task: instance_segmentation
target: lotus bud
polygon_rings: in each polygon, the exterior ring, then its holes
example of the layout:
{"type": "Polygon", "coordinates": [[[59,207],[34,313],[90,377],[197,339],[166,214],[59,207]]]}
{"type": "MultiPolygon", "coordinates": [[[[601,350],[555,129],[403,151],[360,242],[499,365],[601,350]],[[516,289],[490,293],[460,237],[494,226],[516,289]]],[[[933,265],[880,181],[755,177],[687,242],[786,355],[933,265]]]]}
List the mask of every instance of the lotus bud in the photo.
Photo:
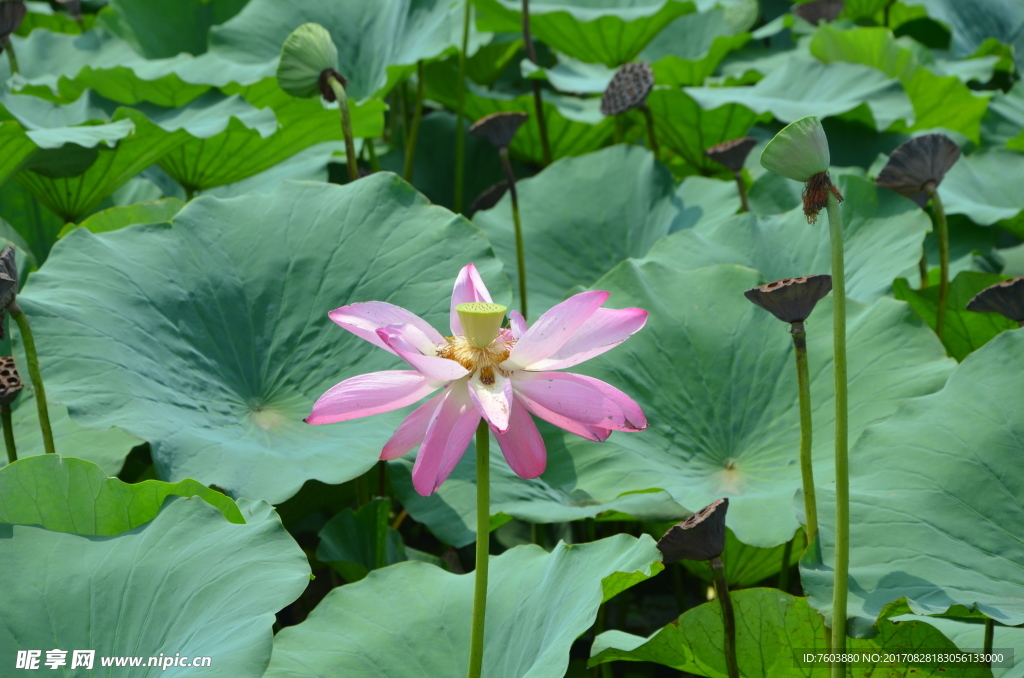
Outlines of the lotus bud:
{"type": "Polygon", "coordinates": [[[493,342],[500,332],[507,308],[503,305],[484,302],[469,302],[456,305],[456,311],[463,328],[465,337],[474,345],[480,348],[486,348],[493,342]]]}
{"type": "Polygon", "coordinates": [[[667,565],[683,559],[699,561],[715,559],[720,557],[725,548],[725,519],[728,506],[728,498],[722,498],[713,502],[685,520],[670,528],[656,545],[663,554],[663,562],[667,565]]]}
{"type": "Polygon", "coordinates": [[[341,81],[343,85],[347,84],[338,72],[339,65],[337,49],[328,31],[317,23],[307,23],[298,27],[288,36],[283,45],[277,72],[278,83],[282,90],[295,97],[306,98],[312,97],[319,93],[328,101],[334,101],[336,97],[326,81],[332,76],[341,81]]]}
{"type": "Polygon", "coordinates": [[[830,156],[827,138],[818,117],[808,116],[787,125],[768,143],[761,155],[760,162],[764,168],[780,176],[805,183],[803,194],[804,212],[809,224],[816,221],[818,212],[826,206],[828,191],[832,192],[840,202],[844,198],[831,181],[828,172],[830,156]]]}

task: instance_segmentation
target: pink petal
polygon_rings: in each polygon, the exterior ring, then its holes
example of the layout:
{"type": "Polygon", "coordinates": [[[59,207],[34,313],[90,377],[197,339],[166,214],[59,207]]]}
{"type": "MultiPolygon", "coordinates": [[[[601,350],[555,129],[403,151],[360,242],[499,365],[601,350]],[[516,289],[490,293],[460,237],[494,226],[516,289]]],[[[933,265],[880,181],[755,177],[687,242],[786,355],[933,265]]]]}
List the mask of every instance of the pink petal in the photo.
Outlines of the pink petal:
{"type": "Polygon", "coordinates": [[[478,373],[468,380],[469,392],[478,412],[486,419],[491,426],[500,431],[504,431],[508,428],[513,396],[512,384],[509,379],[500,373],[495,373],[493,384],[483,384],[478,373]]]}
{"type": "Polygon", "coordinates": [[[520,403],[532,414],[546,421],[588,440],[596,442],[603,442],[611,435],[611,430],[588,425],[574,420],[565,418],[535,402],[522,393],[516,393],[514,403],[520,403]]]}
{"type": "Polygon", "coordinates": [[[626,431],[637,431],[646,428],[647,422],[642,410],[631,398],[605,382],[581,375],[558,372],[533,373],[521,372],[515,375],[513,385],[515,393],[526,397],[555,415],[558,420],[548,420],[564,429],[566,419],[592,427],[626,431]]]}
{"type": "Polygon", "coordinates": [[[457,464],[472,439],[480,420],[480,416],[474,407],[463,382],[457,382],[445,392],[444,399],[432,415],[424,439],[417,456],[412,473],[414,487],[422,496],[428,496],[438,489],[457,464]]]}
{"type": "Polygon", "coordinates": [[[492,429],[506,460],[511,468],[519,476],[527,479],[539,477],[544,471],[546,466],[546,449],[542,438],[534,422],[524,406],[520,403],[513,401],[508,431],[502,432],[492,429]]]}
{"type": "Polygon", "coordinates": [[[455,283],[451,301],[450,316],[450,322],[453,335],[462,335],[463,331],[456,309],[459,304],[473,302],[486,302],[491,303],[492,299],[477,270],[473,264],[468,264],[460,272],[455,283]]]}
{"type": "Polygon", "coordinates": [[[513,348],[509,357],[502,366],[505,370],[529,369],[536,363],[547,358],[559,350],[608,298],[609,293],[602,291],[590,291],[575,295],[552,308],[545,313],[526,331],[513,348]]]}
{"type": "Polygon", "coordinates": [[[414,403],[441,387],[443,383],[428,378],[416,371],[381,371],[357,376],[346,380],[332,387],[315,402],[311,414],[304,420],[310,424],[322,424],[339,422],[395,410],[414,403]]]}
{"type": "Polygon", "coordinates": [[[422,443],[432,416],[447,392],[444,391],[426,402],[415,410],[405,419],[385,445],[379,459],[388,460],[397,459],[422,443]]]}
{"type": "Polygon", "coordinates": [[[425,321],[406,309],[389,303],[376,301],[356,303],[330,311],[329,316],[336,324],[369,342],[392,353],[394,353],[377,334],[375,330],[389,325],[408,324],[419,328],[435,345],[443,342],[444,338],[425,321]]]}
{"type": "Polygon", "coordinates": [[[391,325],[377,330],[378,335],[386,345],[390,349],[419,372],[432,379],[448,382],[465,376],[470,372],[456,361],[436,356],[436,345],[432,344],[423,332],[411,325],[391,325]],[[424,354],[427,350],[431,353],[424,354]]]}
{"type": "Polygon", "coordinates": [[[521,338],[526,331],[527,327],[525,319],[520,312],[514,310],[509,313],[510,321],[510,327],[513,338],[517,340],[521,338]]]}
{"type": "Polygon", "coordinates": [[[619,345],[645,325],[648,317],[648,312],[638,308],[616,309],[599,308],[561,347],[547,358],[539,361],[530,366],[530,370],[547,370],[562,369],[576,365],[619,345]]]}

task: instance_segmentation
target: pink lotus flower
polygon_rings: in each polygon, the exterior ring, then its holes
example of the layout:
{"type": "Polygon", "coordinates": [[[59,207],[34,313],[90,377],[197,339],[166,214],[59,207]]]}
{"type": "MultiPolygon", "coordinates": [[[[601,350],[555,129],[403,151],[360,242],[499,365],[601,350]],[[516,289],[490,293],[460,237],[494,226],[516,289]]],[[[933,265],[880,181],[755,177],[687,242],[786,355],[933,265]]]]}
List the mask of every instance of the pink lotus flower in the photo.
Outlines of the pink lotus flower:
{"type": "Polygon", "coordinates": [[[456,281],[451,302],[451,337],[446,338],[409,310],[384,302],[355,303],[332,311],[328,316],[344,329],[402,358],[412,370],[375,372],[350,378],[329,389],[315,404],[306,422],[313,424],[334,423],[390,411],[413,404],[439,389],[443,390],[411,413],[384,446],[380,459],[395,459],[420,445],[412,476],[416,491],[427,497],[447,479],[470,443],[482,417],[486,420],[512,470],[522,478],[537,478],[546,468],[546,449],[531,414],[592,441],[605,441],[613,430],[638,431],[647,428],[646,416],[634,400],[605,382],[583,375],[552,371],[577,365],[618,345],[645,325],[648,312],[634,308],[617,310],[600,308],[610,293],[598,291],[580,293],[548,310],[528,329],[523,316],[514,310],[510,315],[510,328],[501,329],[486,348],[467,339],[456,306],[470,302],[491,302],[491,297],[472,263],[463,268],[456,281]]]}

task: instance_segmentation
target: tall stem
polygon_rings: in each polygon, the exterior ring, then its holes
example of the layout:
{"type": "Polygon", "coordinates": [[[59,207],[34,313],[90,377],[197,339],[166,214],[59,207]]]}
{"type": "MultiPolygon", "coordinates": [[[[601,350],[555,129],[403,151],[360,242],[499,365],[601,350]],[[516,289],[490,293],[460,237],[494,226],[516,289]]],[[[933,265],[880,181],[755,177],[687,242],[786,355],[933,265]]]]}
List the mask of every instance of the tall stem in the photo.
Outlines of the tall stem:
{"type": "Polygon", "coordinates": [[[614,144],[622,144],[624,140],[624,127],[622,117],[621,115],[614,115],[614,144]]]}
{"type": "Polygon", "coordinates": [[[922,245],[922,256],[919,262],[919,273],[921,280],[920,289],[925,289],[928,285],[928,266],[927,245],[922,245]]]}
{"type": "Polygon", "coordinates": [[[741,203],[741,212],[750,212],[745,184],[740,170],[734,173],[734,177],[736,182],[741,203]]]}
{"type": "Polygon", "coordinates": [[[949,240],[947,222],[942,202],[937,191],[931,191],[931,197],[935,214],[937,235],[938,239],[940,259],[940,270],[939,293],[936,326],[936,332],[940,340],[943,340],[946,314],[946,306],[949,284],[949,240]]]}
{"type": "Polygon", "coordinates": [[[7,38],[2,41],[3,49],[7,52],[11,73],[12,75],[19,73],[19,68],[18,63],[13,45],[9,38],[7,38]]]}
{"type": "Polygon", "coordinates": [[[527,318],[527,293],[524,246],[514,174],[509,160],[507,148],[501,148],[499,152],[501,157],[503,169],[507,179],[512,206],[512,210],[515,232],[519,290],[522,317],[527,318]]]}
{"type": "Polygon", "coordinates": [[[405,162],[403,172],[404,180],[411,182],[413,177],[413,166],[419,129],[423,110],[424,88],[424,65],[421,59],[417,64],[417,87],[413,118],[405,145],[405,162]]]}
{"type": "Polygon", "coordinates": [[[465,117],[464,113],[466,68],[471,12],[470,0],[464,0],[464,9],[462,43],[458,59],[457,108],[456,129],[454,207],[455,213],[461,213],[463,208],[464,193],[465,145],[464,127],[465,117]]]}
{"type": "Polygon", "coordinates": [[[724,564],[720,557],[715,557],[710,560],[716,593],[722,607],[724,630],[724,648],[726,664],[729,678],[739,678],[739,673],[736,652],[735,629],[735,618],[730,596],[724,564]]]}
{"type": "Polygon", "coordinates": [[[656,159],[659,154],[659,147],[656,137],[653,116],[649,108],[645,104],[641,108],[645,118],[648,136],[648,140],[649,146],[656,159]]]}
{"type": "Polygon", "coordinates": [[[45,453],[55,453],[52,431],[49,418],[45,391],[40,371],[37,353],[33,335],[26,316],[16,301],[12,301],[7,309],[18,325],[27,359],[29,373],[35,394],[45,453]]]}
{"type": "Polygon", "coordinates": [[[4,440],[9,464],[17,461],[17,455],[13,431],[12,417],[10,404],[0,405],[0,424],[2,424],[4,440]]]}
{"type": "Polygon", "coordinates": [[[489,429],[485,420],[481,420],[476,434],[477,494],[476,564],[469,672],[469,678],[481,678],[482,669],[488,576],[489,537],[490,529],[489,502],[489,429]]]}
{"type": "MultiPolygon", "coordinates": [[[[552,161],[550,146],[544,113],[540,82],[532,79],[532,84],[537,122],[542,149],[543,165],[549,165],[552,161]]],[[[533,64],[537,65],[536,53],[530,30],[529,0],[522,0],[522,19],[523,33],[526,53],[528,58],[533,64]]]]}
{"type": "Polygon", "coordinates": [[[346,159],[350,182],[356,181],[359,177],[350,116],[345,89],[341,82],[333,76],[328,78],[329,85],[334,93],[339,106],[342,130],[344,135],[346,148],[346,159]]]}
{"type": "Polygon", "coordinates": [[[782,568],[780,571],[778,582],[778,588],[782,591],[788,591],[789,585],[790,562],[792,554],[793,541],[792,539],[786,542],[783,552],[782,561],[782,568]]]}
{"type": "Polygon", "coordinates": [[[372,138],[363,138],[363,145],[367,152],[371,172],[377,172],[381,171],[381,167],[379,161],[375,148],[374,141],[372,138]]]}
{"type": "Polygon", "coordinates": [[[798,385],[800,422],[801,429],[800,458],[806,519],[807,544],[811,543],[818,531],[818,523],[812,461],[812,423],[809,374],[805,328],[803,322],[792,323],[791,329],[795,350],[798,385]]]}
{"type": "MultiPolygon", "coordinates": [[[[827,206],[830,227],[832,279],[834,304],[834,358],[836,415],[835,420],[835,465],[836,501],[835,560],[832,615],[832,653],[845,653],[849,555],[849,481],[848,458],[848,415],[846,329],[846,306],[842,223],[838,199],[829,191],[827,206]]],[[[832,678],[845,678],[845,663],[834,663],[831,669],[832,678]]]]}
{"type": "MultiPolygon", "coordinates": [[[[988,618],[985,620],[984,629],[983,654],[986,655],[991,655],[993,650],[994,634],[994,620],[988,618]]],[[[991,668],[991,660],[988,664],[991,668]]]]}

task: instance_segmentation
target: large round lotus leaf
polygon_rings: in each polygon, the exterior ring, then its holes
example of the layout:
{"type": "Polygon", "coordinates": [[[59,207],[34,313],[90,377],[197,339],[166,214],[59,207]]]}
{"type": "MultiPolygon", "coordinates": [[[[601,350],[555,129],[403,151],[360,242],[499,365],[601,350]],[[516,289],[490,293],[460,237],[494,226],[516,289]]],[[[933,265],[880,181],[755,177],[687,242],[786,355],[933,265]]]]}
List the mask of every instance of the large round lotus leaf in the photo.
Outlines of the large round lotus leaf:
{"type": "MultiPolygon", "coordinates": [[[[724,265],[683,272],[655,263],[624,262],[591,287],[612,292],[608,306],[645,308],[651,313],[646,327],[614,350],[571,369],[610,382],[637,400],[649,418],[649,429],[638,433],[614,433],[605,443],[592,443],[553,428],[544,428],[549,467],[538,480],[522,480],[507,471],[494,477],[491,510],[531,522],[559,522],[614,510],[638,517],[663,512],[677,504],[692,512],[725,495],[731,499],[726,523],[745,544],[770,548],[791,539],[798,526],[793,498],[801,484],[798,461],[799,425],[795,363],[789,327],[747,300],[742,292],[765,281],[751,269],[724,265]]],[[[941,389],[955,362],[946,357],[939,341],[906,304],[883,297],[870,306],[848,301],[850,440],[854,441],[863,429],[892,415],[907,399],[941,389]]],[[[831,299],[821,300],[807,322],[814,431],[815,478],[819,486],[833,481],[834,423],[831,299]]],[[[431,497],[408,509],[410,514],[433,529],[438,519],[452,521],[473,511],[469,477],[459,486],[449,480],[431,497]]]]}
{"type": "Polygon", "coordinates": [[[684,15],[671,23],[652,40],[637,57],[651,63],[658,83],[677,86],[699,86],[712,74],[717,66],[727,54],[744,46],[751,39],[748,33],[734,34],[726,19],[728,10],[718,8],[707,11],[684,15]]]}
{"type": "MultiPolygon", "coordinates": [[[[805,600],[774,589],[755,588],[731,592],[736,620],[736,652],[739,669],[745,678],[825,678],[831,674],[829,665],[798,665],[795,660],[807,653],[828,653],[823,619],[805,600]]],[[[595,639],[590,665],[615,661],[651,662],[711,678],[728,678],[724,657],[724,636],[721,606],[718,601],[711,601],[689,610],[677,620],[646,639],[618,631],[609,631],[595,639]]],[[[875,638],[850,640],[847,651],[865,653],[910,653],[927,649],[936,652],[956,652],[956,646],[933,627],[921,620],[901,624],[885,621],[879,625],[875,638]]],[[[956,676],[960,678],[986,678],[992,675],[987,666],[951,663],[934,666],[896,661],[874,665],[855,665],[848,674],[860,678],[892,678],[936,676],[956,676]]]]}
{"type": "Polygon", "coordinates": [[[791,122],[808,115],[816,115],[821,118],[841,115],[881,131],[914,119],[914,112],[910,101],[900,84],[877,70],[860,64],[840,63],[823,63],[811,57],[788,57],[783,65],[752,86],[687,88],[686,92],[704,109],[711,109],[729,103],[742,104],[757,113],[769,112],[782,122],[791,122]]]}
{"type": "MultiPolygon", "coordinates": [[[[815,226],[808,225],[801,207],[782,215],[759,218],[750,214],[739,215],[725,221],[710,221],[664,239],[652,248],[647,257],[666,266],[681,269],[695,269],[719,263],[732,263],[760,270],[769,281],[789,277],[831,273],[830,243],[824,218],[815,226]]],[[[847,294],[852,298],[869,304],[892,290],[892,281],[920,261],[923,239],[932,226],[929,217],[910,200],[858,177],[843,175],[836,180],[845,199],[840,208],[843,219],[847,294]]]]}
{"type": "Polygon", "coordinates": [[[26,128],[13,119],[0,122],[0,140],[5,151],[0,159],[0,185],[41,151],[49,151],[54,152],[67,146],[91,149],[105,145],[111,147],[133,133],[134,126],[131,120],[123,119],[113,123],[80,127],[62,127],[47,129],[26,128]]]}
{"type": "Polygon", "coordinates": [[[152,3],[145,0],[110,0],[108,9],[100,14],[98,23],[128,42],[136,52],[150,59],[172,58],[180,53],[201,54],[207,50],[208,33],[212,26],[223,23],[239,12],[249,0],[179,0],[174,3],[152,3]]]}
{"type": "MultiPolygon", "coordinates": [[[[984,625],[982,620],[962,620],[928,617],[907,614],[894,617],[893,621],[901,622],[912,621],[924,622],[934,627],[962,650],[977,652],[983,647],[984,625]]],[[[1006,649],[1013,649],[1015,666],[1011,668],[1003,666],[992,667],[993,678],[1024,678],[1024,663],[1017,661],[1024,652],[1024,627],[1008,627],[995,624],[992,644],[994,653],[1004,653],[1006,649]]]]}
{"type": "MultiPolygon", "coordinates": [[[[611,67],[616,67],[632,59],[672,20],[695,9],[692,2],[681,0],[632,0],[627,3],[617,3],[604,0],[532,0],[529,7],[531,33],[536,39],[565,54],[587,62],[599,62],[611,67]]],[[[479,24],[481,29],[498,32],[518,32],[522,30],[521,3],[517,0],[476,0],[481,13],[479,24]]]]}
{"type": "Polygon", "coordinates": [[[189,477],[224,488],[232,494],[283,502],[310,478],[336,484],[359,475],[374,464],[383,445],[401,420],[400,412],[323,427],[302,423],[316,399],[334,384],[356,374],[402,367],[397,359],[333,325],[327,312],[355,301],[385,300],[416,312],[440,329],[447,326],[451,288],[461,266],[474,261],[498,298],[507,297],[507,285],[484,237],[474,226],[427,201],[394,175],[382,172],[344,187],[286,182],[272,193],[225,200],[202,198],[189,204],[170,224],[140,225],[97,236],[79,228],[57,243],[49,263],[35,275],[19,299],[33,323],[37,345],[45,348],[44,377],[49,398],[69,404],[71,416],[94,429],[116,426],[151,443],[157,471],[165,481],[189,477]]]}
{"type": "MultiPolygon", "coordinates": [[[[1024,332],[1007,330],[963,360],[941,392],[909,402],[894,418],[867,430],[850,451],[851,517],[849,614],[863,627],[874,621],[885,605],[905,595],[914,614],[939,614],[955,604],[973,608],[1009,626],[1024,623],[1024,545],[1018,535],[1024,534],[1024,509],[1020,502],[1024,487],[1019,471],[1024,450],[1024,392],[1017,367],[1024,361],[1024,332]]],[[[814,607],[826,611],[831,607],[832,569],[809,557],[801,567],[804,586],[814,607]]],[[[834,493],[828,487],[819,492],[823,562],[832,561],[834,493]]]]}
{"type": "Polygon", "coordinates": [[[970,3],[964,3],[953,0],[910,0],[907,4],[924,6],[930,16],[952,27],[952,38],[951,47],[954,55],[961,58],[975,54],[982,45],[994,38],[1001,42],[1014,46],[1013,57],[1018,69],[1024,69],[1024,17],[1024,8],[1020,4],[998,0],[982,0],[970,3]]]}
{"type": "Polygon", "coordinates": [[[998,221],[1015,218],[1024,208],[1024,194],[1015,176],[1024,161],[1024,154],[1010,150],[994,148],[983,152],[962,156],[948,172],[939,189],[939,193],[948,214],[964,214],[977,224],[992,225],[998,221]]]}
{"type": "MultiPolygon", "coordinates": [[[[308,560],[268,504],[245,501],[241,507],[247,524],[234,524],[200,498],[177,498],[168,503],[151,522],[115,536],[86,536],[49,531],[41,527],[0,524],[0,555],[5,565],[0,572],[0,584],[5,592],[0,604],[0,654],[13,663],[17,650],[42,649],[41,669],[48,649],[68,650],[62,675],[126,676],[125,668],[101,667],[101,656],[142,656],[143,667],[150,656],[212,657],[211,666],[190,672],[227,678],[259,678],[271,657],[273,614],[299,596],[309,582],[308,560]],[[92,670],[69,671],[75,649],[94,649],[96,654],[92,670]]],[[[130,675],[144,678],[171,675],[158,666],[130,670],[130,675]]]]}
{"type": "MultiPolygon", "coordinates": [[[[277,635],[267,678],[338,676],[349,678],[463,678],[468,666],[474,574],[455,575],[425,563],[409,562],[373,571],[361,582],[334,589],[302,624],[286,628],[277,635]]],[[[593,624],[601,602],[660,571],[660,554],[651,538],[620,535],[592,543],[576,545],[559,544],[550,554],[537,546],[520,546],[491,559],[482,673],[490,678],[561,678],[566,674],[572,642],[593,624]]]]}

